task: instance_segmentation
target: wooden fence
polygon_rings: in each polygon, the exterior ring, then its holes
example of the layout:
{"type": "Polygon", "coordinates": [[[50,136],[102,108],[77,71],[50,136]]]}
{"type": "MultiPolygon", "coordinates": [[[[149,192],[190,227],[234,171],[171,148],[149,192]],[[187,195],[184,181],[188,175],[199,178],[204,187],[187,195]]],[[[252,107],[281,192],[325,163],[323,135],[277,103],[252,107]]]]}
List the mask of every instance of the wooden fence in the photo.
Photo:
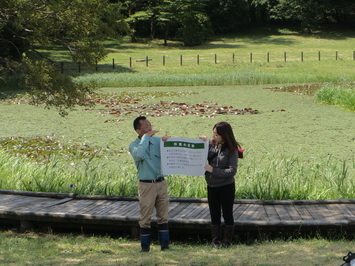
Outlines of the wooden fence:
{"type": "Polygon", "coordinates": [[[139,58],[125,57],[119,60],[112,58],[112,63],[98,63],[94,66],[90,66],[78,63],[70,62],[60,62],[60,71],[63,73],[70,71],[80,72],[89,70],[92,71],[107,71],[110,69],[115,69],[118,67],[133,68],[140,67],[143,65],[147,67],[160,65],[163,66],[180,66],[189,65],[212,64],[225,64],[248,63],[293,62],[297,61],[300,62],[311,61],[342,60],[355,60],[355,51],[338,53],[338,51],[330,52],[323,52],[319,51],[315,53],[300,51],[302,52],[292,52],[288,53],[286,52],[274,54],[269,52],[263,53],[236,54],[234,53],[217,55],[219,54],[200,55],[198,54],[194,56],[189,55],[171,56],[161,55],[147,56],[143,58],[139,58]]]}

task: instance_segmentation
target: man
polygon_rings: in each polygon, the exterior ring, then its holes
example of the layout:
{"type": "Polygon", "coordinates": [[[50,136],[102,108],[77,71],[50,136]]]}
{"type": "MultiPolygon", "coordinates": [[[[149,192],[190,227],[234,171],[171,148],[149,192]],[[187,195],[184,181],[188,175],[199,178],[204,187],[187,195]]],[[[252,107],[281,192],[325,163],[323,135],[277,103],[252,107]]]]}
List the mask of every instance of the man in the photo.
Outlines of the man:
{"type": "Polygon", "coordinates": [[[156,210],[159,238],[159,242],[161,246],[161,250],[169,249],[168,208],[169,210],[169,198],[167,190],[167,183],[164,177],[161,173],[160,146],[161,139],[165,142],[168,138],[167,136],[161,137],[163,138],[153,136],[160,131],[153,130],[150,122],[143,115],[135,119],[133,123],[134,130],[138,133],[138,138],[130,144],[129,149],[137,168],[139,181],[138,188],[138,193],[140,205],[140,222],[139,220],[141,247],[143,252],[149,252],[151,240],[151,219],[154,209],[156,210]]]}

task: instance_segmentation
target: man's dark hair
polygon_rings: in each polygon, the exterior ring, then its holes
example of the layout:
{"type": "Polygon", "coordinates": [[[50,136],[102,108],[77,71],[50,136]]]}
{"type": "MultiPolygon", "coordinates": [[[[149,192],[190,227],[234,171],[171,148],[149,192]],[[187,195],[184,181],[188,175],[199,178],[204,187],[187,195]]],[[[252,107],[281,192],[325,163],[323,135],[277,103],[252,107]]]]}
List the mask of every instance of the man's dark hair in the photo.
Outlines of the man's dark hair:
{"type": "Polygon", "coordinates": [[[140,121],[145,120],[146,120],[146,117],[144,116],[140,116],[136,118],[133,123],[134,130],[140,129],[140,121]]]}

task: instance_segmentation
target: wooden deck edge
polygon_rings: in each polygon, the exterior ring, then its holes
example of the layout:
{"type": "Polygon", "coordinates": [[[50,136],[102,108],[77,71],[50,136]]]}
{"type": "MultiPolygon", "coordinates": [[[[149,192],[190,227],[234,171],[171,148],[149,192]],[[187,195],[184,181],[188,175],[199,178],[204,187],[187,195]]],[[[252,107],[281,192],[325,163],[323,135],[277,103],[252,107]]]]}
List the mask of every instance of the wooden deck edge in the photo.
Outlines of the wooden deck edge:
{"type": "MultiPolygon", "coordinates": [[[[70,213],[50,213],[40,212],[18,211],[7,211],[0,210],[0,219],[2,218],[18,220],[58,220],[56,221],[66,220],[74,222],[87,221],[96,221],[100,223],[111,222],[139,222],[139,217],[116,216],[110,215],[90,215],[70,213]]],[[[272,221],[260,220],[257,221],[253,220],[241,220],[235,219],[235,226],[259,226],[264,227],[283,226],[287,227],[292,226],[302,227],[303,226],[351,226],[355,227],[355,219],[345,220],[302,220],[282,221],[276,220],[272,221]]],[[[210,225],[210,219],[195,219],[173,218],[169,218],[169,224],[173,224],[200,225],[210,225]]],[[[152,218],[152,222],[156,222],[156,218],[152,218]]]]}
{"type": "MultiPolygon", "coordinates": [[[[116,196],[94,195],[81,195],[74,193],[62,193],[40,192],[25,191],[7,190],[0,190],[0,194],[9,194],[26,196],[37,197],[60,198],[86,199],[93,200],[105,200],[128,201],[138,201],[138,196],[116,196]]],[[[272,205],[296,205],[331,204],[355,204],[355,199],[335,199],[313,200],[269,200],[247,199],[235,199],[234,202],[236,204],[249,204],[272,205]]],[[[206,203],[208,202],[207,198],[192,198],[174,197],[170,197],[170,202],[178,202],[201,203],[206,203]]]]}

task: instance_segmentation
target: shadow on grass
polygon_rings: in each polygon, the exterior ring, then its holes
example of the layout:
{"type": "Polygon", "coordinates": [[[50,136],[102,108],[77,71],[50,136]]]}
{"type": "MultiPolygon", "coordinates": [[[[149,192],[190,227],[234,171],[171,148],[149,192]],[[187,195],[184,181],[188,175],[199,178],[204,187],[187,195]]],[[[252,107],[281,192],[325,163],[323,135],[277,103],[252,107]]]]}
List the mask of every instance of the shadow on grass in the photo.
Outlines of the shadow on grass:
{"type": "Polygon", "coordinates": [[[117,64],[113,65],[114,64],[99,64],[96,66],[84,65],[80,65],[73,62],[64,62],[61,70],[61,64],[58,65],[58,70],[65,74],[75,77],[76,77],[89,74],[98,73],[132,73],[136,72],[131,68],[117,64]]]}

